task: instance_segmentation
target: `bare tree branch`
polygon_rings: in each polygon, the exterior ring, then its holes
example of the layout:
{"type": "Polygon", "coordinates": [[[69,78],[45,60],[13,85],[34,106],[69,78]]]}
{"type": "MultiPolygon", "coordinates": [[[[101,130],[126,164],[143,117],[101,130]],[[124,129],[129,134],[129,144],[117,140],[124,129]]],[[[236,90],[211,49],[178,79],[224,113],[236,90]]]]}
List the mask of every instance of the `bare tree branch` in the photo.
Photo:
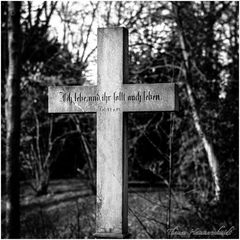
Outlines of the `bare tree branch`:
{"type": "Polygon", "coordinates": [[[85,53],[89,42],[89,38],[92,28],[94,20],[96,15],[96,11],[98,7],[99,3],[98,1],[93,9],[92,15],[92,19],[90,24],[88,28],[87,35],[84,43],[83,44],[83,50],[82,55],[80,61],[83,62],[83,58],[85,57],[85,53]]]}
{"type": "Polygon", "coordinates": [[[148,230],[148,229],[143,223],[136,213],[129,207],[128,208],[129,210],[137,220],[140,224],[144,230],[151,239],[154,239],[154,237],[148,230]]]}

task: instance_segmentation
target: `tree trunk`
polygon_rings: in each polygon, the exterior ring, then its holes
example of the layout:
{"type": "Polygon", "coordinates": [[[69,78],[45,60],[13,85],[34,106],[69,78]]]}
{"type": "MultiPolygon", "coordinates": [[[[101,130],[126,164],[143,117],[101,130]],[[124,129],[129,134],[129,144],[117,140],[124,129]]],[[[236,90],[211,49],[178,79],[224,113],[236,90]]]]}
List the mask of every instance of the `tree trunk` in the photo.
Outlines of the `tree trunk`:
{"type": "Polygon", "coordinates": [[[5,107],[6,125],[6,131],[7,129],[6,138],[6,193],[7,197],[6,202],[6,238],[20,238],[20,222],[19,199],[19,151],[20,129],[20,58],[21,42],[20,37],[21,33],[20,26],[20,14],[21,2],[8,2],[9,10],[9,28],[8,37],[9,59],[8,76],[6,84],[6,103],[5,107]]]}
{"type": "Polygon", "coordinates": [[[72,119],[74,119],[76,128],[80,135],[81,144],[82,144],[84,150],[84,154],[87,161],[88,167],[88,172],[91,183],[91,187],[94,195],[95,193],[96,195],[96,183],[95,170],[94,166],[88,146],[84,136],[83,136],[82,132],[80,128],[80,122],[78,118],[79,117],[76,117],[72,119]]]}
{"type": "Polygon", "coordinates": [[[197,109],[191,86],[190,83],[192,82],[191,65],[189,54],[186,48],[186,42],[182,25],[181,20],[178,15],[178,10],[176,6],[174,6],[174,11],[177,17],[177,22],[179,29],[178,34],[179,32],[179,40],[183,58],[184,62],[184,66],[186,82],[185,83],[186,89],[188,96],[189,102],[192,109],[192,113],[195,127],[202,143],[206,153],[209,165],[214,183],[214,201],[218,201],[220,198],[220,192],[219,171],[218,162],[212,145],[208,140],[202,128],[201,123],[197,109]]]}
{"type": "Polygon", "coordinates": [[[2,23],[1,30],[2,31],[1,34],[1,56],[1,74],[2,80],[1,85],[4,89],[4,87],[6,83],[7,74],[8,64],[8,3],[6,2],[2,2],[1,5],[2,9],[1,10],[1,25],[2,23]]]}
{"type": "Polygon", "coordinates": [[[87,161],[88,167],[88,172],[91,183],[91,187],[94,195],[95,193],[96,195],[96,181],[95,176],[94,174],[95,170],[92,160],[90,152],[85,139],[81,132],[80,131],[80,135],[81,141],[83,145],[83,147],[85,151],[85,157],[87,161]]]}
{"type": "Polygon", "coordinates": [[[219,200],[220,196],[220,190],[219,175],[219,171],[218,162],[215,154],[213,148],[212,144],[208,141],[205,134],[202,129],[200,122],[199,115],[196,107],[195,102],[193,95],[192,90],[188,82],[186,82],[186,88],[189,99],[190,104],[192,109],[192,113],[195,127],[201,140],[207,155],[207,157],[215,187],[214,192],[215,190],[215,196],[214,200],[217,201],[219,200]]]}
{"type": "Polygon", "coordinates": [[[49,172],[49,168],[48,168],[41,170],[40,177],[40,178],[38,182],[37,181],[36,196],[40,196],[45,195],[48,193],[49,181],[49,177],[50,173],[49,172]]]}

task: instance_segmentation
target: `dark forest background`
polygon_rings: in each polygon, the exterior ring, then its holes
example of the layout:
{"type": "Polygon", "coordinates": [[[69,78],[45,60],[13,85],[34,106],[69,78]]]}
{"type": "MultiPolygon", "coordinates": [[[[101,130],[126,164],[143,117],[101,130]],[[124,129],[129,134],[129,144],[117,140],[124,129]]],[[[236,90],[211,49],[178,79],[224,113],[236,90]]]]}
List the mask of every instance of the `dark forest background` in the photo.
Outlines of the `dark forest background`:
{"type": "MultiPolygon", "coordinates": [[[[9,68],[12,48],[18,48],[20,59],[18,63],[21,69],[19,78],[20,110],[21,121],[19,158],[20,206],[22,217],[28,211],[26,206],[31,205],[32,210],[57,195],[52,185],[62,180],[71,185],[74,179],[91,190],[91,194],[95,194],[96,144],[96,116],[92,114],[47,114],[47,87],[54,85],[73,85],[92,84],[92,79],[96,74],[90,67],[96,65],[96,35],[98,27],[106,27],[121,26],[129,29],[129,83],[140,83],[175,82],[179,88],[180,110],[176,113],[131,113],[128,120],[129,170],[129,186],[149,188],[166,189],[164,195],[172,197],[175,202],[170,205],[169,198],[165,199],[166,228],[170,227],[171,213],[183,219],[181,224],[191,230],[191,217],[198,221],[202,229],[216,230],[223,226],[227,229],[234,228],[232,237],[238,236],[239,182],[239,45],[239,5],[238,1],[214,2],[159,2],[105,1],[80,3],[74,2],[21,2],[19,20],[21,44],[9,45],[9,35],[14,29],[10,20],[9,2],[1,1],[1,111],[2,223],[4,229],[6,211],[4,205],[8,200],[9,188],[5,188],[9,173],[6,162],[11,161],[8,154],[8,131],[13,119],[8,117],[9,108],[6,103],[10,92],[6,87],[12,68],[9,68]],[[186,200],[191,206],[186,216],[178,209],[175,213],[174,208],[186,200]],[[183,192],[185,200],[178,195],[183,192]]],[[[79,210],[76,228],[69,228],[72,235],[60,235],[58,231],[53,235],[44,228],[52,224],[43,209],[39,210],[43,221],[35,223],[36,218],[31,214],[21,218],[21,227],[34,221],[34,225],[41,225],[42,232],[23,228],[21,237],[74,237],[91,237],[94,232],[94,227],[81,231],[80,218],[89,214],[79,210]]],[[[144,222],[135,214],[142,211],[138,208],[134,214],[141,229],[137,229],[136,225],[131,226],[133,237],[142,237],[136,234],[141,231],[145,233],[144,237],[156,238],[165,237],[164,230],[153,230],[148,225],[149,219],[144,222]]],[[[2,237],[6,236],[6,232],[2,231],[2,237]]],[[[155,216],[155,225],[159,217],[155,216]]],[[[137,202],[134,195],[132,201],[137,202]]]]}

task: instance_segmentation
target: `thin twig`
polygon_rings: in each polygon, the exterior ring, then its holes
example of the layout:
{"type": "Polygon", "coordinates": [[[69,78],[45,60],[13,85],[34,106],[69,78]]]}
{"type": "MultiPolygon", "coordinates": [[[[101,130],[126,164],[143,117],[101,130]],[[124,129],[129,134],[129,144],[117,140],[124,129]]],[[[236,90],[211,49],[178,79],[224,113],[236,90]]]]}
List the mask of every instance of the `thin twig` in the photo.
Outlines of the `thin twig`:
{"type": "Polygon", "coordinates": [[[168,204],[167,221],[166,236],[169,238],[172,236],[170,235],[169,234],[168,228],[169,230],[171,226],[171,195],[172,191],[171,187],[172,179],[172,143],[173,135],[174,125],[173,114],[171,111],[170,116],[170,132],[169,149],[169,173],[168,190],[168,204]]]}
{"type": "Polygon", "coordinates": [[[131,191],[140,197],[154,205],[157,205],[164,208],[168,208],[165,206],[164,205],[160,200],[157,202],[149,199],[144,196],[143,196],[136,191],[132,189],[131,190],[131,191]]]}
{"type": "Polygon", "coordinates": [[[83,44],[83,52],[81,57],[80,62],[83,62],[83,58],[84,58],[87,47],[89,42],[89,38],[92,28],[94,20],[96,16],[96,11],[98,7],[99,3],[98,1],[95,6],[95,8],[93,8],[93,10],[91,22],[88,29],[86,39],[84,43],[83,44]]]}
{"type": "Polygon", "coordinates": [[[40,150],[40,133],[39,120],[37,116],[35,109],[34,112],[33,110],[35,118],[36,126],[36,145],[38,157],[38,159],[41,163],[42,159],[42,158],[40,150]]]}
{"type": "Polygon", "coordinates": [[[141,220],[136,214],[137,213],[133,212],[133,211],[129,206],[128,208],[129,210],[134,216],[140,224],[149,237],[153,239],[154,237],[148,230],[146,226],[145,226],[141,220]]]}

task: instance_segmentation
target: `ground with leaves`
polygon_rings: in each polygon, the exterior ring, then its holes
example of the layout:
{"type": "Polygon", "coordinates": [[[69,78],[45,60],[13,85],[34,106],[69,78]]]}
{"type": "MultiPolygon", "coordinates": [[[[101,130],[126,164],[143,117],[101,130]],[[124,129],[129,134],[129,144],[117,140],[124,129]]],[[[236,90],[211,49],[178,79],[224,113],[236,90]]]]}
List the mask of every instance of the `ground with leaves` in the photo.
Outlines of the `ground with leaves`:
{"type": "MultiPolygon", "coordinates": [[[[33,192],[29,185],[25,183],[21,185],[21,238],[92,238],[95,231],[95,197],[91,192],[86,182],[78,179],[70,179],[68,180],[56,180],[51,182],[48,195],[39,197],[35,197],[33,192]]],[[[128,219],[129,231],[131,234],[131,238],[167,238],[171,232],[171,238],[197,238],[202,236],[194,234],[204,234],[203,238],[220,237],[222,236],[210,231],[216,231],[216,228],[209,226],[197,212],[195,208],[190,203],[189,192],[185,191],[176,191],[172,192],[172,199],[170,231],[166,232],[166,227],[168,207],[168,193],[167,189],[142,187],[130,187],[129,192],[129,210],[128,219]]],[[[221,229],[219,234],[225,230],[221,229]]],[[[230,237],[226,234],[225,237],[230,237]]],[[[2,200],[4,203],[4,196],[2,200]]]]}

